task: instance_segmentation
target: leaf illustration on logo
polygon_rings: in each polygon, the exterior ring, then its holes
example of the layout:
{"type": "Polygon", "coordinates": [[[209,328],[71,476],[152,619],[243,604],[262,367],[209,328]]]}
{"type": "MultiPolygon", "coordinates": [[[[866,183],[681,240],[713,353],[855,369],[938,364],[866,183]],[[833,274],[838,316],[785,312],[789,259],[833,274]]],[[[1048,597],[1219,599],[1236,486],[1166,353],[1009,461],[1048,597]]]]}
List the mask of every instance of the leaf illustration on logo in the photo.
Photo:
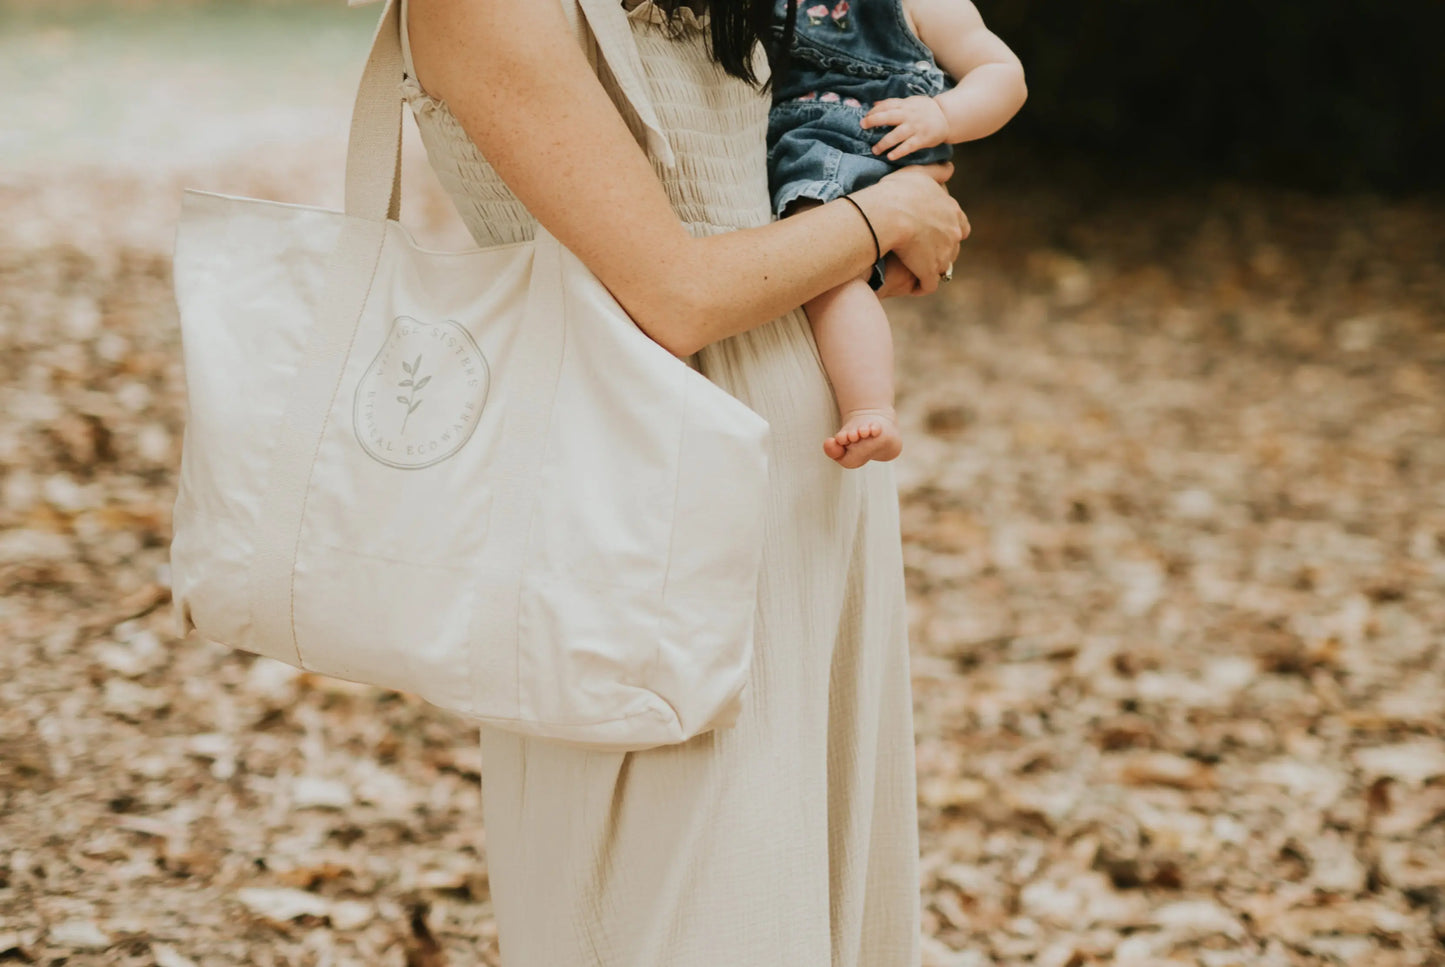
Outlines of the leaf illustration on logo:
{"type": "Polygon", "coordinates": [[[351,429],[364,454],[380,464],[404,470],[420,470],[449,458],[472,437],[482,418],[491,385],[491,365],[468,328],[451,319],[428,320],[396,315],[351,394],[351,429]]]}
{"type": "Polygon", "coordinates": [[[410,387],[410,395],[398,395],[396,399],[407,407],[402,423],[401,432],[404,436],[408,418],[421,404],[422,400],[416,397],[417,392],[430,381],[431,375],[418,379],[419,371],[422,355],[418,355],[412,363],[402,362],[402,369],[412,377],[402,381],[398,385],[404,387],[410,387]]]}

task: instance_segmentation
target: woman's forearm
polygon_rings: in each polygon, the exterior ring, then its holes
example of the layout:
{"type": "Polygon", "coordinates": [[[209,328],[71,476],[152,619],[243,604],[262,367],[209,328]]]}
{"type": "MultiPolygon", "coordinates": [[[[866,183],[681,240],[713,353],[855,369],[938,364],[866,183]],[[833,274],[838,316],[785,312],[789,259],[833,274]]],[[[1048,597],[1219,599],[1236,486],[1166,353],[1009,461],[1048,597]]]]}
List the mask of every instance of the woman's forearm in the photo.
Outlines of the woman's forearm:
{"type": "MultiPolygon", "coordinates": [[[[847,280],[865,275],[875,260],[874,241],[862,214],[849,201],[837,200],[762,226],[700,237],[652,268],[667,275],[667,281],[654,290],[673,293],[671,305],[647,306],[642,315],[661,314],[652,320],[633,315],[645,332],[653,322],[657,332],[648,333],[679,356],[689,355],[705,345],[764,324],[847,280]]],[[[861,193],[856,196],[878,234],[884,252],[893,246],[898,232],[893,213],[861,193]]]]}

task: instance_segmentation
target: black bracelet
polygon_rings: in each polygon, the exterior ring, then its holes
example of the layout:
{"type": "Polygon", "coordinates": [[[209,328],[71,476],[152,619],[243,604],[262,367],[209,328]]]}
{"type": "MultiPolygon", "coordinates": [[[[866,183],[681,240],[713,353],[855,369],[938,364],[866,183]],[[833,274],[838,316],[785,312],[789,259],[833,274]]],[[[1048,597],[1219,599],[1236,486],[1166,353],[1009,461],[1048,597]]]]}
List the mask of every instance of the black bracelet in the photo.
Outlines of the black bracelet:
{"type": "Polygon", "coordinates": [[[858,203],[848,195],[845,194],[840,197],[850,202],[857,209],[864,219],[867,225],[875,245],[875,261],[882,258],[881,247],[876,232],[873,227],[871,221],[858,203]]]}

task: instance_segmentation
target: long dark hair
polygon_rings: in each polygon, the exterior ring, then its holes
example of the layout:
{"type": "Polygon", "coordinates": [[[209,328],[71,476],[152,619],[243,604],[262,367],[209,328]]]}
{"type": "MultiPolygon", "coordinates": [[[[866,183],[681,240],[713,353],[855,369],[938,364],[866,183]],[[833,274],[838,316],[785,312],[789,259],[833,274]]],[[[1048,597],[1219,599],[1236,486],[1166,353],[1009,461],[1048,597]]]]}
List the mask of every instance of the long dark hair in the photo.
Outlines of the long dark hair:
{"type": "MultiPolygon", "coordinates": [[[[798,0],[790,0],[788,17],[780,40],[774,45],[772,28],[774,0],[707,0],[707,9],[710,15],[710,55],[728,73],[758,87],[759,80],[752,68],[752,52],[755,44],[761,40],[769,56],[771,77],[761,89],[768,90],[786,67],[787,54],[794,36],[797,14],[798,0]]],[[[685,4],[686,0],[654,0],[670,15],[685,4]]]]}

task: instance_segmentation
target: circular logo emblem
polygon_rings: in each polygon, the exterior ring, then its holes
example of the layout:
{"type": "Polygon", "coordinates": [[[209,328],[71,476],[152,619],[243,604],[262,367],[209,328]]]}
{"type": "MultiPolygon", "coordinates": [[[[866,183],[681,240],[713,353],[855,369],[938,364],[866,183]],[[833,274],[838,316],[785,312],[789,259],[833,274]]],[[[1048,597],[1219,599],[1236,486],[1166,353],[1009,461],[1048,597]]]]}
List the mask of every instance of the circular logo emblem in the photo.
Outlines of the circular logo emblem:
{"type": "Polygon", "coordinates": [[[354,394],[353,423],[356,437],[367,454],[385,465],[406,469],[429,467],[456,453],[472,435],[485,404],[490,382],[489,365],[470,333],[454,321],[422,322],[405,315],[394,320],[384,343],[358,383],[354,394]]]}

